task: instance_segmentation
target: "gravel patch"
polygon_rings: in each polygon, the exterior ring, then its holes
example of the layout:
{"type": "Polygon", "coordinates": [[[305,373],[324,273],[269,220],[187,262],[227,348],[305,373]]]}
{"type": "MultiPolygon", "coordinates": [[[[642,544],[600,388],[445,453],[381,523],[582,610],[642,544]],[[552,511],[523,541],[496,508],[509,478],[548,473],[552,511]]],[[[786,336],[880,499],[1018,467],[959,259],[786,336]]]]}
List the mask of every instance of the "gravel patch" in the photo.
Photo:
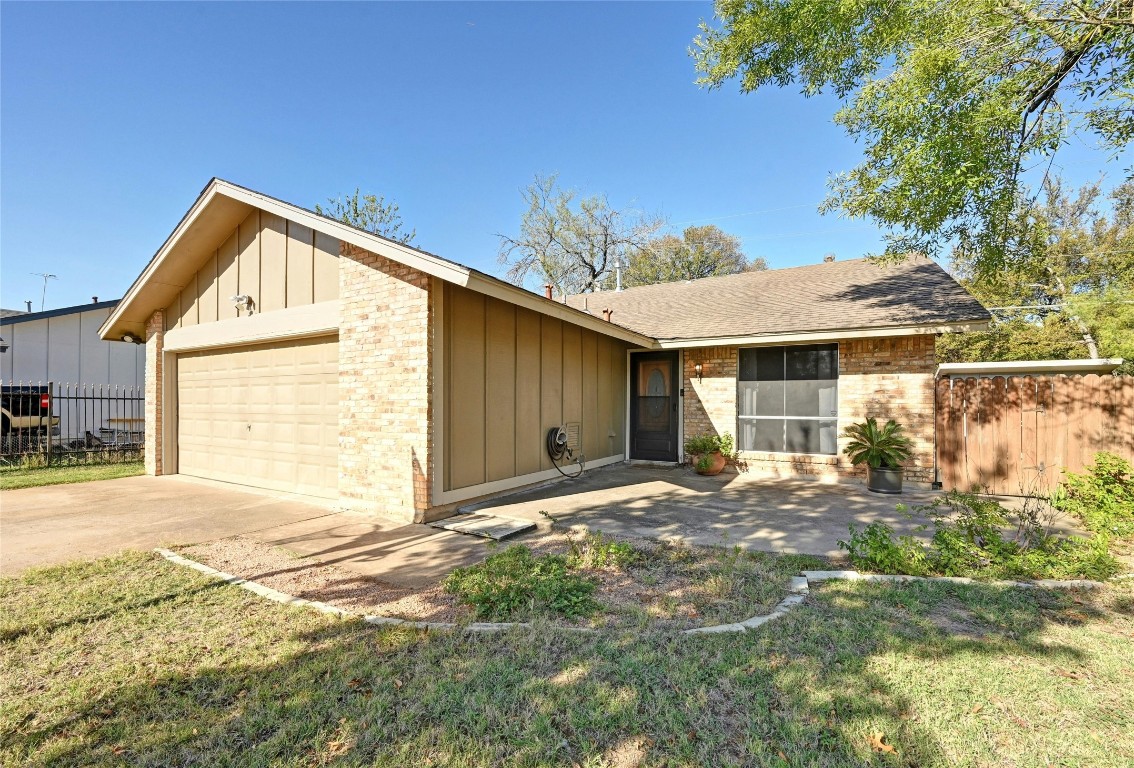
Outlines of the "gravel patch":
{"type": "Polygon", "coordinates": [[[313,559],[296,555],[287,550],[243,537],[235,537],[180,549],[182,554],[209,566],[297,597],[325,602],[355,613],[380,615],[410,620],[440,622],[456,622],[471,616],[469,611],[439,587],[420,589],[400,587],[365,577],[335,566],[321,564],[313,559]]]}

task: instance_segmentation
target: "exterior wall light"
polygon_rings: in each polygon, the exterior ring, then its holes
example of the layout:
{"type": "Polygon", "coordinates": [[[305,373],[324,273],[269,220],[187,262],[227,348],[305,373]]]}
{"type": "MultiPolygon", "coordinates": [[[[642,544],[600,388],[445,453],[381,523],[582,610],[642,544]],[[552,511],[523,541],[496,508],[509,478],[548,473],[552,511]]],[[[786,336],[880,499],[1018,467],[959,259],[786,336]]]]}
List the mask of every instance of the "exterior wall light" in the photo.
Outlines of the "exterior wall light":
{"type": "Polygon", "coordinates": [[[230,298],[239,314],[242,310],[246,312],[250,315],[252,314],[254,305],[251,296],[244,294],[239,294],[230,298]]]}
{"type": "Polygon", "coordinates": [[[698,380],[700,383],[702,379],[703,369],[703,363],[699,362],[695,364],[694,369],[698,380]]]}

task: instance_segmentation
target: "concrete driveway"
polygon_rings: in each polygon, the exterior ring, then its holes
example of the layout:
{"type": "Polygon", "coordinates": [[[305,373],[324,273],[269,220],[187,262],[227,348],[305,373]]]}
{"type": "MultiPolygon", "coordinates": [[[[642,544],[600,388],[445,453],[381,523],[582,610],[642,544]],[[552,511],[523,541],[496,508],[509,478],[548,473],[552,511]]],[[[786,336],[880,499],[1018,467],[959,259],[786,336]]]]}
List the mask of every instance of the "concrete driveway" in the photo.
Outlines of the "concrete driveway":
{"type": "MultiPolygon", "coordinates": [[[[755,550],[835,556],[844,555],[837,542],[847,538],[850,523],[861,529],[874,520],[882,520],[900,533],[915,535],[917,525],[928,520],[915,514],[913,521],[895,509],[899,501],[910,508],[933,501],[941,492],[909,491],[897,497],[868,492],[864,486],[781,479],[755,479],[748,475],[726,474],[705,478],[686,468],[617,465],[589,472],[579,479],[564,481],[461,509],[546,523],[545,511],[563,524],[619,535],[683,541],[703,545],[738,545],[755,550]]],[[[1064,520],[1057,530],[1074,530],[1068,521],[1064,520]]]]}
{"type": "Polygon", "coordinates": [[[104,556],[128,549],[147,549],[200,542],[332,515],[330,503],[292,495],[242,491],[238,487],[172,477],[139,476],[120,479],[4,491],[0,503],[0,573],[11,576],[29,567],[104,556]]]}
{"type": "Polygon", "coordinates": [[[484,539],[386,519],[376,516],[336,512],[334,502],[182,477],[141,477],[5,491],[0,502],[0,575],[15,575],[29,567],[110,555],[127,549],[140,550],[200,543],[241,535],[371,578],[406,587],[433,587],[455,568],[481,561],[488,553],[484,539]]]}

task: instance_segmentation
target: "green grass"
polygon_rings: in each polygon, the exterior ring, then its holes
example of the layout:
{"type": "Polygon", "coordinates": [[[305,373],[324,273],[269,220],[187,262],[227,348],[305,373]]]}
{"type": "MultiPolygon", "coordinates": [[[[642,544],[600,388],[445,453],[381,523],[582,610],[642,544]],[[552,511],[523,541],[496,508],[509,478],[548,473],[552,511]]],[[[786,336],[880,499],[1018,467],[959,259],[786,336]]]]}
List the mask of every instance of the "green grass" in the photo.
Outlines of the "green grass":
{"type": "Polygon", "coordinates": [[[813,591],[805,605],[756,634],[690,637],[658,632],[574,633],[543,626],[487,635],[381,629],[271,602],[149,555],[131,555],[40,570],[0,582],[0,765],[316,765],[553,766],[654,765],[849,766],[1129,766],[1134,759],[1134,585],[1112,587],[1096,595],[929,583],[905,586],[841,582],[813,591]],[[873,753],[867,738],[880,731],[898,755],[873,753]]]}
{"type": "Polygon", "coordinates": [[[140,475],[144,473],[144,464],[140,461],[123,463],[34,468],[5,468],[0,471],[0,490],[10,490],[23,488],[111,479],[140,475]]]}

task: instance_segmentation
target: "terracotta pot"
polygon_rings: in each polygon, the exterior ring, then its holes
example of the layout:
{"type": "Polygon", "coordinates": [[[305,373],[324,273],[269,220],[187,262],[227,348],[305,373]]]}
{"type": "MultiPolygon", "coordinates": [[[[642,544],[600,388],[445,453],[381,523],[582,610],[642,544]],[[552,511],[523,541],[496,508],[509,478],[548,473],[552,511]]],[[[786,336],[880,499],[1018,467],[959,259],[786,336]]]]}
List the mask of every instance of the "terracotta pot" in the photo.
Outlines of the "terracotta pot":
{"type": "Polygon", "coordinates": [[[894,469],[881,467],[877,468],[868,467],[868,473],[867,488],[872,492],[888,494],[902,494],[903,472],[901,468],[894,469]]]}
{"type": "Polygon", "coordinates": [[[693,456],[695,471],[699,474],[709,476],[717,475],[723,470],[727,463],[726,459],[720,451],[716,451],[708,455],[711,461],[710,467],[703,469],[699,467],[701,456],[693,456]]]}

